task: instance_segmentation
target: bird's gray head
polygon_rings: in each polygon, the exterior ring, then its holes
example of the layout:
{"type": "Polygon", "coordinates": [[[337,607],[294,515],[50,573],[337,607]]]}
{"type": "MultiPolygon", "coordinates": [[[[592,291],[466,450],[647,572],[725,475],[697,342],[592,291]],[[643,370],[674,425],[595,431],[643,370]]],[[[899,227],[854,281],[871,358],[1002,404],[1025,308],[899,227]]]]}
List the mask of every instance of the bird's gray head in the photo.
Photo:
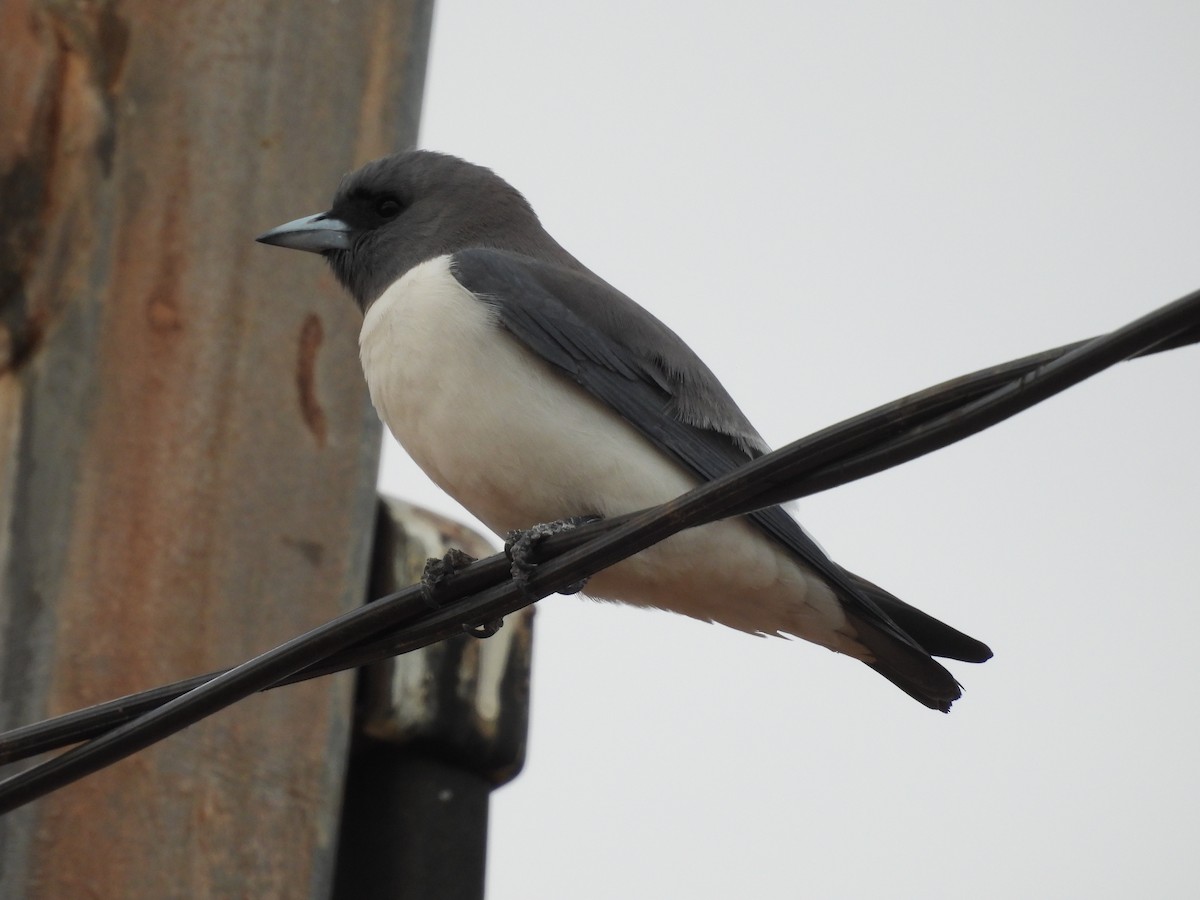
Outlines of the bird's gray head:
{"type": "Polygon", "coordinates": [[[470,247],[491,247],[525,254],[557,257],[568,263],[574,261],[547,235],[524,197],[490,170],[441,153],[410,151],[374,160],[344,178],[328,211],[282,225],[257,237],[260,242],[319,253],[326,257],[336,276],[364,310],[395,280],[420,262],[470,247]]]}

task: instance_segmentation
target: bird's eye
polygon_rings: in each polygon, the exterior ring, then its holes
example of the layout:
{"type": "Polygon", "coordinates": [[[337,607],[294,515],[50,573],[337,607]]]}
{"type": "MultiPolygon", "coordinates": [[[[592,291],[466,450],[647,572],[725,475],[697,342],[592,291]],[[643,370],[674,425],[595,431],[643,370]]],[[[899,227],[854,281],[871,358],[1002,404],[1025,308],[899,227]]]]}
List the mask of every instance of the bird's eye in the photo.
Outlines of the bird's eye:
{"type": "Polygon", "coordinates": [[[377,215],[385,219],[389,219],[393,218],[399,214],[401,210],[401,206],[398,201],[390,197],[386,197],[377,201],[375,208],[377,215]]]}

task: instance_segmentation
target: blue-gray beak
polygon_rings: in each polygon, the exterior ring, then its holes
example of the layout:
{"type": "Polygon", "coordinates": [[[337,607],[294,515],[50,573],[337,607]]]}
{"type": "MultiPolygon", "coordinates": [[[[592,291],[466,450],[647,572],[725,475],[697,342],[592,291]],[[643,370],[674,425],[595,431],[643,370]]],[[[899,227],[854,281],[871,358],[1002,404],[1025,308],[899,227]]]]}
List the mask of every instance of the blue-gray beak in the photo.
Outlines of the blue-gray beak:
{"type": "Polygon", "coordinates": [[[335,250],[347,250],[351,248],[351,226],[339,219],[330,217],[328,213],[321,213],[283,224],[256,237],[257,242],[316,253],[324,253],[335,250]]]}

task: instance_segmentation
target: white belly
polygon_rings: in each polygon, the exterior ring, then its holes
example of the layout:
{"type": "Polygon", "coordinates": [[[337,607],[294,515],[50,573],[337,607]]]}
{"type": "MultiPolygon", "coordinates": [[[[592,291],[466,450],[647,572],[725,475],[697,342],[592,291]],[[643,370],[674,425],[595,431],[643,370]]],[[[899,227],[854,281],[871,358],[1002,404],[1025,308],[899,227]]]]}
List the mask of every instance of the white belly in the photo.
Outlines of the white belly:
{"type": "MultiPolygon", "coordinates": [[[[660,453],[627,422],[572,383],[498,327],[494,314],[451,276],[446,256],[416,266],[379,298],[367,312],[360,337],[361,358],[374,406],[399,443],[437,484],[498,533],[581,514],[612,515],[648,507],[675,497],[696,485],[696,479],[660,453]]],[[[846,622],[829,588],[748,524],[737,519],[687,531],[593,577],[586,590],[592,596],[672,610],[753,633],[787,632],[857,656],[864,654],[857,642],[845,636],[846,622]]]]}

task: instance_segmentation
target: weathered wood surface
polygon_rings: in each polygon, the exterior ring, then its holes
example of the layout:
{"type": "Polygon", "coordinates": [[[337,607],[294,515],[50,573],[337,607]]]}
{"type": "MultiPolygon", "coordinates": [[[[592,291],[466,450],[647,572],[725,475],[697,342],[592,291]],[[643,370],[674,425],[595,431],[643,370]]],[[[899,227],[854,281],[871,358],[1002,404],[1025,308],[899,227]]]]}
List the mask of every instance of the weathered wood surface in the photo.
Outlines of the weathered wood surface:
{"type": "MultiPolygon", "coordinates": [[[[315,261],[287,257],[252,242],[256,233],[325,204],[340,172],[415,140],[431,8],[430,0],[265,3],[0,1],[0,498],[0,727],[9,727],[238,661],[362,601],[367,577],[379,431],[356,362],[357,313],[315,261]]],[[[135,757],[0,820],[0,897],[321,897],[328,892],[350,706],[345,676],[255,698],[135,757]]]]}

